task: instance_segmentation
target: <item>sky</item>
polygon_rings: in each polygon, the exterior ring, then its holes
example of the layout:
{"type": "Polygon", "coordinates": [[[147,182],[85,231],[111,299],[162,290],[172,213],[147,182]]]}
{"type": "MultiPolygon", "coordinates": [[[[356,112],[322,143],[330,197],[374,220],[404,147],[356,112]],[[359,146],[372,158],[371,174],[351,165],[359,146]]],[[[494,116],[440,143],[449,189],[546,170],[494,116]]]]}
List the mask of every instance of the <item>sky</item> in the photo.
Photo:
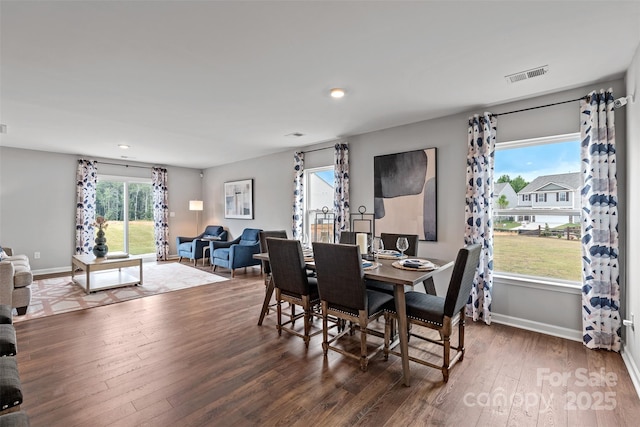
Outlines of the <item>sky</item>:
{"type": "Polygon", "coordinates": [[[529,183],[538,176],[576,172],[580,172],[580,142],[577,140],[569,142],[547,144],[524,147],[496,150],[494,176],[496,180],[503,175],[509,175],[512,180],[520,175],[529,183]]]}

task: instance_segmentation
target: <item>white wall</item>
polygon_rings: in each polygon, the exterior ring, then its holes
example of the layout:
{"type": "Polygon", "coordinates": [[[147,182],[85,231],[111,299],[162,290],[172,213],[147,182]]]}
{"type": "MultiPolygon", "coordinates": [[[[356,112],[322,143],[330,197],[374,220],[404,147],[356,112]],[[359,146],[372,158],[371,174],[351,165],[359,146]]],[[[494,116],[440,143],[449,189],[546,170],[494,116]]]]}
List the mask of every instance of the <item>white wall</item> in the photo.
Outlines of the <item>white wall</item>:
{"type": "Polygon", "coordinates": [[[630,318],[633,313],[635,318],[635,324],[634,329],[623,327],[623,332],[625,339],[624,356],[638,392],[640,394],[640,345],[640,263],[636,262],[640,259],[640,223],[637,216],[640,211],[640,169],[640,109],[640,46],[639,46],[626,76],[626,94],[634,95],[634,103],[628,103],[625,108],[627,113],[627,149],[626,164],[628,172],[627,201],[625,210],[629,219],[627,226],[627,250],[625,258],[628,262],[626,277],[627,286],[624,290],[623,296],[626,300],[624,313],[626,318],[630,318]]]}
{"type": "MultiPolygon", "coordinates": [[[[75,230],[76,178],[77,156],[4,147],[0,147],[0,245],[12,247],[14,252],[28,255],[32,269],[37,273],[60,271],[70,271],[72,255],[75,249],[75,230]],[[40,252],[41,258],[35,260],[33,252],[40,252]]],[[[188,200],[202,197],[202,181],[199,170],[167,166],[169,179],[169,209],[176,214],[170,218],[170,253],[176,254],[175,237],[179,235],[193,235],[195,230],[195,214],[188,210],[188,200]]],[[[151,176],[150,165],[132,164],[150,167],[144,168],[115,166],[98,163],[99,173],[124,176],[151,176]]],[[[113,160],[103,160],[112,163],[121,163],[113,160]]]]}
{"type": "MultiPolygon", "coordinates": [[[[75,156],[37,152],[0,147],[0,242],[30,256],[35,270],[69,266],[73,250],[75,195],[75,156]],[[42,252],[42,260],[33,260],[35,250],[42,252]]],[[[170,210],[177,214],[170,219],[171,253],[175,253],[175,236],[193,234],[195,215],[188,210],[188,200],[201,197],[204,201],[201,224],[219,224],[228,229],[232,238],[236,237],[247,227],[291,230],[293,178],[293,150],[205,170],[201,181],[198,170],[169,167],[170,210]],[[223,182],[248,178],[254,179],[254,220],[224,219],[223,182]]],[[[363,204],[370,213],[373,209],[373,156],[431,147],[438,147],[438,241],[419,243],[419,256],[453,259],[463,243],[463,236],[467,121],[468,115],[484,111],[479,110],[345,138],[350,144],[351,207],[354,212],[363,204]]],[[[580,336],[580,296],[578,290],[537,285],[532,287],[507,282],[498,278],[495,283],[493,301],[494,320],[575,338],[580,336]]],[[[578,102],[498,117],[498,142],[577,132],[579,127],[578,102]]],[[[626,276],[638,277],[637,267],[628,276],[625,269],[626,213],[640,211],[638,196],[626,191],[625,144],[627,128],[625,114],[638,111],[637,100],[635,105],[617,111],[618,172],[621,208],[626,206],[627,195],[633,204],[620,212],[621,280],[624,288],[626,276]]],[[[581,97],[592,90],[612,86],[617,97],[628,91],[621,79],[488,108],[491,112],[498,113],[581,97]]],[[[305,165],[309,168],[333,164],[333,149],[307,153],[305,165]]],[[[639,163],[638,120],[636,116],[628,127],[634,138],[630,155],[639,163]]],[[[632,224],[631,254],[638,258],[640,229],[632,224]]],[[[637,86],[638,55],[628,76],[629,84],[637,86]]],[[[635,335],[629,346],[637,361],[640,341],[635,335]]],[[[639,316],[638,294],[630,291],[634,311],[639,316]]],[[[635,170],[632,183],[640,184],[639,172],[635,170]]]]}
{"type": "MultiPolygon", "coordinates": [[[[345,138],[350,147],[350,199],[352,212],[357,212],[358,206],[364,205],[369,212],[373,212],[373,158],[377,155],[434,147],[438,148],[438,242],[419,242],[419,256],[453,259],[463,243],[463,238],[467,121],[469,114],[483,112],[479,110],[345,138]]],[[[210,223],[219,223],[230,229],[232,237],[239,235],[246,226],[267,229],[285,229],[291,234],[291,203],[293,184],[293,150],[247,161],[206,170],[204,192],[206,215],[210,223]],[[222,208],[222,193],[223,181],[254,178],[255,200],[255,220],[224,220],[222,208]]],[[[508,282],[497,278],[494,289],[493,308],[495,321],[517,325],[579,340],[581,327],[581,301],[579,289],[508,282]]],[[[498,120],[498,142],[579,132],[579,103],[574,102],[527,112],[500,116],[498,120]]],[[[615,94],[623,94],[626,89],[622,80],[617,80],[488,108],[491,112],[498,113],[578,98],[594,90],[612,86],[615,94]]],[[[309,168],[332,164],[332,149],[307,154],[305,166],[309,168]]],[[[621,159],[625,157],[625,111],[620,109],[616,115],[618,152],[621,159]]],[[[625,167],[619,162],[618,171],[620,191],[625,192],[625,167]]],[[[620,229],[625,230],[625,214],[621,211],[620,229]]],[[[621,236],[621,253],[624,253],[625,236],[621,236]]],[[[625,204],[624,192],[620,198],[621,206],[625,204]]]]}

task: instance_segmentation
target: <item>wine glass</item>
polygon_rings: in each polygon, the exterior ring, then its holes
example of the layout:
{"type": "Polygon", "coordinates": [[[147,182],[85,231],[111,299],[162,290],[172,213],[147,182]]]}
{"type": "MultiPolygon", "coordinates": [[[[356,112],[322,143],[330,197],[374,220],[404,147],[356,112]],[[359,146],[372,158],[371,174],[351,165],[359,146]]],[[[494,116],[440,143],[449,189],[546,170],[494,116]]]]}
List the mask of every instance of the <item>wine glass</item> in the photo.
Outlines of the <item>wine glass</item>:
{"type": "Polygon", "coordinates": [[[380,252],[384,250],[384,246],[383,241],[380,237],[375,237],[373,241],[373,245],[372,250],[374,254],[375,260],[378,261],[378,257],[380,252]]]}
{"type": "Polygon", "coordinates": [[[401,258],[404,258],[404,251],[406,251],[409,247],[408,239],[405,237],[399,237],[396,242],[396,246],[397,248],[401,253],[401,258]]]}

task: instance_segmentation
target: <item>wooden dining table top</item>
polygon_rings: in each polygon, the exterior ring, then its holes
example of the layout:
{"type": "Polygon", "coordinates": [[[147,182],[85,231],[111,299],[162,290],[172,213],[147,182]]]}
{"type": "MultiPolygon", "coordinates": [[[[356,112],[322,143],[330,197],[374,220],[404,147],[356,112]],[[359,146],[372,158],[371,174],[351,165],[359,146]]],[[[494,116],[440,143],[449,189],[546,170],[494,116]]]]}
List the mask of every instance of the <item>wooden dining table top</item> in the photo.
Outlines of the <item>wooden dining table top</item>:
{"type": "MultiPolygon", "coordinates": [[[[426,259],[432,262],[437,267],[433,270],[424,271],[422,270],[412,270],[396,268],[392,265],[395,260],[389,259],[380,259],[376,262],[380,265],[375,268],[364,269],[364,276],[368,279],[382,281],[398,285],[408,285],[412,286],[420,283],[427,279],[437,272],[453,267],[454,261],[448,261],[430,258],[417,258],[420,259],[426,259]]],[[[268,253],[254,254],[254,258],[265,261],[269,261],[268,253]]],[[[309,269],[315,269],[315,264],[307,257],[305,263],[309,269]]]]}

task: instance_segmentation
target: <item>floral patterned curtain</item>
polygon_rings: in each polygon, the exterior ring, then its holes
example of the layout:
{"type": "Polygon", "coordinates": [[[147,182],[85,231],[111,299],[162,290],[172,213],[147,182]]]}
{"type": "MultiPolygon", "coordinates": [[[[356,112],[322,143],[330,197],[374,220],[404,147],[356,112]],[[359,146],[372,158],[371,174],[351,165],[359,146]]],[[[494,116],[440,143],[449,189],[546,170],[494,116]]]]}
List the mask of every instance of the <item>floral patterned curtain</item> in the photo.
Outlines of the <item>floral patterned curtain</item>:
{"type": "Polygon", "coordinates": [[[154,228],[156,251],[156,256],[158,261],[167,260],[169,256],[169,241],[168,243],[169,231],[168,225],[169,215],[168,204],[167,169],[155,167],[152,167],[152,174],[153,199],[154,209],[154,228]]]}
{"type": "Polygon", "coordinates": [[[75,253],[79,255],[84,254],[91,254],[94,242],[94,229],[93,224],[96,218],[96,201],[97,171],[96,162],[80,159],[78,162],[76,180],[76,227],[75,236],[76,246],[75,253]]]}
{"type": "Polygon", "coordinates": [[[293,202],[292,233],[293,239],[303,240],[304,232],[304,152],[294,152],[294,183],[293,202]]]}
{"type": "Polygon", "coordinates": [[[337,143],[334,148],[334,211],[335,215],[334,226],[334,241],[338,243],[340,233],[349,229],[350,218],[349,217],[349,159],[348,152],[349,154],[348,144],[344,143],[337,143]]]}
{"type": "Polygon", "coordinates": [[[483,245],[472,291],[466,307],[466,315],[472,317],[474,321],[481,319],[487,324],[491,324],[491,294],[493,282],[493,242],[492,203],[494,168],[494,157],[497,126],[497,118],[485,112],[483,116],[475,115],[469,119],[468,138],[468,150],[466,174],[467,186],[465,204],[465,245],[479,243],[483,245]]]}
{"type": "Polygon", "coordinates": [[[593,92],[580,104],[581,157],[583,184],[581,193],[582,201],[582,245],[583,267],[582,308],[583,320],[583,343],[589,348],[619,351],[621,346],[621,331],[618,250],[618,208],[614,119],[614,98],[611,88],[607,91],[593,92]]]}

